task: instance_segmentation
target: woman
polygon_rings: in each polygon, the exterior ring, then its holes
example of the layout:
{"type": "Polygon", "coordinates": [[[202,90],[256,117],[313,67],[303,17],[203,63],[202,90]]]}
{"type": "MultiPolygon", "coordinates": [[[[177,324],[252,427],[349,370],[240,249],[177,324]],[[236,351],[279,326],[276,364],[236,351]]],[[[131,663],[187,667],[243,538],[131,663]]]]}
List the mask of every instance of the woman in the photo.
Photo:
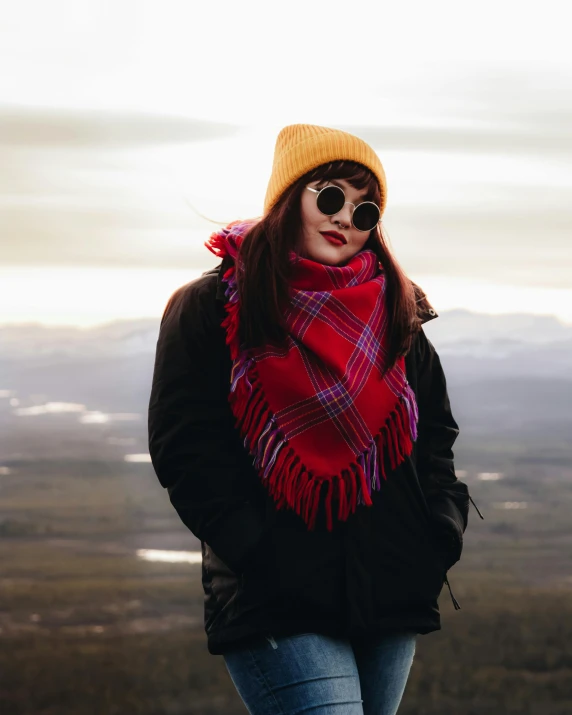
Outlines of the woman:
{"type": "Polygon", "coordinates": [[[212,236],[206,245],[222,260],[219,266],[176,291],[168,302],[161,323],[149,409],[149,445],[154,468],[183,522],[202,542],[206,629],[209,652],[223,655],[232,680],[251,714],[307,712],[382,715],[397,712],[413,659],[417,635],[441,629],[437,601],[449,568],[460,559],[470,500],[466,486],[455,477],[452,448],[459,429],[451,413],[440,359],[420,326],[437,316],[420,289],[407,279],[389,250],[380,225],[387,194],[385,173],[377,154],[363,140],[342,131],[310,125],[289,125],[279,133],[262,218],[234,223],[212,236]]]}

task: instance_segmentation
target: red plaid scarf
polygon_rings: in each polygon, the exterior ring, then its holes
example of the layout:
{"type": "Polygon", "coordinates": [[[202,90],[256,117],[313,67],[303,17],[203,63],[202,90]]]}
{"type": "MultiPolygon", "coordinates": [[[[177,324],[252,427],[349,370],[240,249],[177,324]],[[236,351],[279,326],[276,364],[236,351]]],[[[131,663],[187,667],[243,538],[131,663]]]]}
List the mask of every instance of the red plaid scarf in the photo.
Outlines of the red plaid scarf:
{"type": "MultiPolygon", "coordinates": [[[[334,506],[339,520],[344,522],[360,503],[370,507],[372,490],[380,490],[380,477],[386,478],[386,472],[397,467],[412,450],[418,416],[415,396],[406,379],[404,360],[401,356],[382,380],[381,373],[387,351],[387,313],[385,303],[385,276],[374,253],[363,249],[343,267],[330,266],[294,256],[293,279],[290,285],[290,305],[285,316],[288,333],[284,348],[270,346],[247,350],[239,344],[239,306],[234,263],[225,273],[227,318],[223,321],[233,364],[229,399],[237,425],[262,480],[279,508],[290,508],[303,518],[310,530],[314,528],[320,502],[324,504],[327,529],[332,530],[334,506]]],[[[220,258],[229,256],[236,261],[240,244],[253,222],[234,222],[220,232],[213,233],[205,245],[220,258]]]]}

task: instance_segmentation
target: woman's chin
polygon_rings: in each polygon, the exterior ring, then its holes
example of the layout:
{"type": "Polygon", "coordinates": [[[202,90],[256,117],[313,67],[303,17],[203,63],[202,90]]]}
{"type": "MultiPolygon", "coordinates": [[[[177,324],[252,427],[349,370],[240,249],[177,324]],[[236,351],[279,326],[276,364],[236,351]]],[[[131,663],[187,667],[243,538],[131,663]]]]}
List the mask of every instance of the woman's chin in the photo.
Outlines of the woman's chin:
{"type": "Polygon", "coordinates": [[[341,254],[342,253],[335,248],[331,251],[326,250],[324,251],[309,251],[305,252],[304,257],[315,262],[325,265],[335,266],[344,265],[349,260],[348,256],[341,254]]]}

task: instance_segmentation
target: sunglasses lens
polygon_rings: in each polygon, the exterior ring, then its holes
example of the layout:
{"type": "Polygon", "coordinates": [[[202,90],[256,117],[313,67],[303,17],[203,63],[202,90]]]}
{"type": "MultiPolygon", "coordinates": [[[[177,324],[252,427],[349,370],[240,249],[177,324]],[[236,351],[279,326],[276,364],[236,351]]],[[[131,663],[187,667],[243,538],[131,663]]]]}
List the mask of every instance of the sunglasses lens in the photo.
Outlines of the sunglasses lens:
{"type": "Polygon", "coordinates": [[[369,231],[373,229],[379,221],[380,215],[379,208],[373,203],[366,202],[358,205],[353,214],[353,223],[356,228],[361,231],[369,231]]]}
{"type": "Polygon", "coordinates": [[[317,198],[317,208],[323,213],[330,216],[336,214],[344,207],[345,197],[343,190],[341,188],[334,186],[328,186],[321,191],[317,198]]]}

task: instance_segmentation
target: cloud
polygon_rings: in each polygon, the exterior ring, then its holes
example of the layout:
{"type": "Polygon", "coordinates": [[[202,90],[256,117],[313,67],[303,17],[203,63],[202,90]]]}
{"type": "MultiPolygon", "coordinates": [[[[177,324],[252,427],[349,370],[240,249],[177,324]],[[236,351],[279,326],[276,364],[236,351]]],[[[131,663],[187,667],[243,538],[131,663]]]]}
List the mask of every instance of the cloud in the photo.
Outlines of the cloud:
{"type": "MultiPolygon", "coordinates": [[[[0,262],[11,265],[202,269],[213,263],[202,243],[217,226],[203,219],[188,205],[195,203],[200,212],[220,221],[248,215],[263,193],[262,179],[271,163],[271,150],[257,134],[242,135],[237,127],[186,119],[115,113],[53,112],[11,109],[12,118],[0,131],[0,262]],[[241,206],[239,197],[252,197],[241,206]]],[[[493,93],[481,87],[474,119],[451,131],[443,126],[345,126],[377,147],[391,147],[387,152],[379,150],[388,171],[390,201],[385,219],[397,256],[410,272],[481,278],[565,288],[569,286],[570,232],[572,226],[571,181],[566,162],[547,150],[561,140],[563,157],[570,147],[570,127],[563,122],[556,123],[554,133],[540,131],[547,120],[540,111],[522,116],[516,132],[516,100],[503,99],[500,84],[493,93]],[[490,124],[483,123],[489,109],[490,124]]],[[[568,100],[562,99],[560,108],[564,117],[568,100]]],[[[440,90],[449,97],[451,88],[440,90]]]]}
{"type": "Polygon", "coordinates": [[[414,125],[410,120],[398,125],[391,119],[382,126],[348,124],[340,127],[361,137],[381,152],[388,150],[433,151],[512,155],[540,155],[547,158],[566,157],[569,161],[572,154],[572,71],[564,66],[560,73],[537,70],[526,72],[496,68],[494,72],[480,72],[462,76],[446,76],[425,85],[417,76],[414,80],[402,79],[400,85],[404,115],[416,118],[414,125]],[[432,125],[431,118],[437,113],[441,119],[438,125],[432,125]]]}
{"type": "Polygon", "coordinates": [[[32,147],[107,147],[120,146],[124,148],[147,145],[168,144],[211,140],[233,136],[239,129],[231,124],[196,120],[180,117],[114,111],[84,111],[40,108],[31,109],[0,106],[0,145],[32,147]]]}
{"type": "Polygon", "coordinates": [[[362,138],[383,155],[385,150],[427,151],[436,152],[457,152],[480,154],[523,154],[547,157],[572,157],[572,111],[569,116],[545,117],[546,121],[522,122],[516,126],[475,126],[468,128],[399,126],[377,127],[348,125],[339,127],[362,138]]]}

